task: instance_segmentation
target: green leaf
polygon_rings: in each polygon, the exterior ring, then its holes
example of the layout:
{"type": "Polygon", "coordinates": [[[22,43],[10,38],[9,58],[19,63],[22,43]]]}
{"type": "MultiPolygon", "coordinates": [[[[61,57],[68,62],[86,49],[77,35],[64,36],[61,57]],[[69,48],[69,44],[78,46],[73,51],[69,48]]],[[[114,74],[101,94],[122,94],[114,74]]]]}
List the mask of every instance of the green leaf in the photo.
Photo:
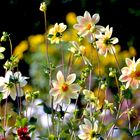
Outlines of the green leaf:
{"type": "MultiPolygon", "coordinates": [[[[51,107],[50,107],[43,102],[37,105],[43,105],[43,109],[45,113],[50,114],[52,114],[52,110],[51,107]]],[[[55,111],[54,109],[53,111],[55,111]]]]}
{"type": "Polygon", "coordinates": [[[120,128],[121,130],[125,132],[130,136],[132,137],[132,133],[131,130],[130,130],[127,128],[120,128]]]}
{"type": "Polygon", "coordinates": [[[18,127],[23,127],[23,128],[27,125],[28,121],[27,118],[22,118],[18,116],[16,120],[15,126],[18,127]]]}
{"type": "Polygon", "coordinates": [[[29,121],[29,124],[32,125],[36,123],[37,122],[37,118],[33,117],[31,117],[29,121]]]}
{"type": "Polygon", "coordinates": [[[4,128],[3,130],[2,126],[0,126],[0,134],[3,133],[4,133],[4,128]]]}
{"type": "Polygon", "coordinates": [[[133,97],[132,93],[130,89],[125,90],[123,91],[123,95],[125,99],[132,99],[133,97]]]}
{"type": "Polygon", "coordinates": [[[140,135],[140,129],[136,129],[138,130],[133,131],[132,136],[134,137],[140,135]]]}
{"type": "Polygon", "coordinates": [[[36,128],[35,125],[29,125],[28,128],[29,130],[28,131],[29,133],[33,132],[36,128]]]}

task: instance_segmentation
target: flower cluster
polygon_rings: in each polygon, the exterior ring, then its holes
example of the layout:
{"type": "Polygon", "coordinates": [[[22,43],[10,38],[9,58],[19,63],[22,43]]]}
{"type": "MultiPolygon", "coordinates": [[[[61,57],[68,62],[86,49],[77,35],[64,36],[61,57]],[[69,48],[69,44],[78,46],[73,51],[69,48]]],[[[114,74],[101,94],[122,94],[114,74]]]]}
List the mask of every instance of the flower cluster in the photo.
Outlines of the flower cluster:
{"type": "MultiPolygon", "coordinates": [[[[5,70],[5,76],[0,76],[0,139],[4,140],[10,138],[22,140],[31,140],[46,139],[53,140],[66,139],[75,140],[79,139],[84,140],[95,140],[110,139],[115,140],[117,136],[121,139],[129,139],[129,135],[132,138],[139,137],[140,133],[139,122],[139,96],[140,74],[140,59],[135,60],[136,52],[132,46],[128,51],[121,51],[121,46],[118,45],[119,41],[117,37],[112,37],[113,33],[113,27],[98,25],[100,18],[99,14],[96,13],[91,16],[89,12],[85,11],[83,16],[78,16],[74,13],[69,13],[66,20],[70,26],[62,22],[51,25],[48,26],[46,16],[47,4],[44,2],[40,4],[39,10],[44,13],[45,23],[45,33],[42,35],[31,35],[28,39],[23,41],[17,46],[13,50],[10,36],[7,32],[3,32],[0,42],[9,41],[11,54],[10,59],[6,61],[3,67],[5,70]],[[29,70],[28,77],[21,75],[19,64],[21,59],[29,64],[29,70]]],[[[0,47],[0,59],[4,59],[4,55],[5,47],[0,47]]]]}

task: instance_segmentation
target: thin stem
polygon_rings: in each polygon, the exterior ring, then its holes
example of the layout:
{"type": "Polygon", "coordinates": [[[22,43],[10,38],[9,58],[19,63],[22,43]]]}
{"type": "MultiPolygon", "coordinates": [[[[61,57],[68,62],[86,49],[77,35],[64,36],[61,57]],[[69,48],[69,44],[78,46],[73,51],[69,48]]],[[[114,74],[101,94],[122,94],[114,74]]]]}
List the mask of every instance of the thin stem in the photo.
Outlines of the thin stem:
{"type": "Polygon", "coordinates": [[[111,45],[111,49],[115,58],[116,64],[120,75],[121,73],[121,71],[119,65],[119,61],[118,63],[117,57],[111,45]]]}
{"type": "Polygon", "coordinates": [[[61,54],[61,61],[63,74],[65,74],[64,67],[64,53],[63,46],[64,45],[60,44],[61,54]]]}
{"type": "MultiPolygon", "coordinates": [[[[128,121],[129,125],[128,123],[129,127],[130,131],[131,129],[130,115],[129,112],[127,112],[128,121]]],[[[127,107],[127,111],[129,111],[129,104],[127,99],[126,103],[127,107]]]]}
{"type": "Polygon", "coordinates": [[[46,11],[44,11],[44,24],[45,34],[45,38],[46,48],[46,52],[47,64],[49,64],[49,60],[48,49],[48,40],[46,35],[47,31],[47,24],[46,11]]]}
{"type": "Polygon", "coordinates": [[[10,45],[10,51],[12,57],[12,42],[10,38],[11,37],[8,37],[10,45]]]}
{"type": "Polygon", "coordinates": [[[6,98],[6,100],[4,112],[4,128],[5,128],[7,124],[6,124],[7,112],[7,108],[8,98],[6,98]]]}

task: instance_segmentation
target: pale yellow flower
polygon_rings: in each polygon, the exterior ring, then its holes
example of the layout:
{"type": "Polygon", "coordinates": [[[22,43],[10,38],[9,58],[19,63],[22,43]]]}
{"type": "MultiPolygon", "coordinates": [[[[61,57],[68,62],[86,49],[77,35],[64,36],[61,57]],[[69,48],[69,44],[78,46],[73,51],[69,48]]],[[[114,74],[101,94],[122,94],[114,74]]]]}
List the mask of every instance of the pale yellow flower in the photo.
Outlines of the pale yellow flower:
{"type": "Polygon", "coordinates": [[[67,27],[68,26],[63,24],[65,23],[61,23],[59,24],[57,23],[53,26],[55,27],[52,27],[49,31],[48,38],[51,42],[52,44],[54,43],[58,44],[61,40],[62,42],[62,36],[64,31],[65,31],[67,27]]]}
{"type": "Polygon", "coordinates": [[[97,48],[99,49],[98,53],[99,51],[99,54],[104,55],[106,57],[108,52],[110,52],[112,55],[114,51],[115,53],[115,47],[114,46],[117,42],[118,44],[118,38],[115,37],[111,38],[113,30],[112,26],[110,29],[109,26],[109,25],[106,27],[105,34],[101,35],[96,42],[97,48]]]}
{"type": "Polygon", "coordinates": [[[139,87],[140,81],[140,59],[138,59],[135,63],[135,58],[132,59],[134,60],[132,60],[128,58],[125,59],[125,60],[127,67],[123,67],[121,70],[122,74],[119,78],[120,81],[122,82],[126,82],[126,89],[129,87],[131,87],[135,89],[139,87]]]}
{"type": "Polygon", "coordinates": [[[67,76],[66,80],[65,81],[64,76],[62,72],[60,71],[58,71],[56,78],[57,78],[56,82],[54,79],[52,82],[53,87],[50,91],[50,96],[51,94],[54,98],[54,102],[57,103],[63,103],[70,104],[70,100],[71,98],[73,99],[77,99],[78,95],[78,91],[79,92],[81,87],[76,83],[75,84],[73,83],[76,79],[76,74],[74,74],[74,73],[67,76]]]}
{"type": "Polygon", "coordinates": [[[87,119],[85,117],[84,122],[85,123],[79,126],[81,132],[80,133],[78,136],[80,139],[85,140],[99,140],[98,136],[99,138],[98,129],[98,121],[94,121],[94,123],[92,123],[87,119]]]}

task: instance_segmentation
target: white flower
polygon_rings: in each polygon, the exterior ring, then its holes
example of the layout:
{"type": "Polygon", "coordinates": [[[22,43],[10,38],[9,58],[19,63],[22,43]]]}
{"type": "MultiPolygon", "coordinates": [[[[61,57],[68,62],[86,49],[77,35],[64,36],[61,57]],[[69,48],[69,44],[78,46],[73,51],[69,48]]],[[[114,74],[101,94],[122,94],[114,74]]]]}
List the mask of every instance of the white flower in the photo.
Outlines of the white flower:
{"type": "Polygon", "coordinates": [[[78,95],[78,91],[79,91],[81,87],[76,83],[74,85],[73,81],[74,82],[76,78],[76,74],[74,74],[74,73],[67,76],[66,80],[65,81],[64,76],[62,72],[60,71],[59,70],[57,74],[56,78],[57,76],[57,81],[54,81],[53,79],[52,83],[53,87],[50,91],[50,96],[51,94],[54,98],[54,101],[55,103],[59,103],[64,102],[62,103],[70,104],[70,98],[77,99],[78,95]]]}
{"type": "Polygon", "coordinates": [[[26,79],[28,79],[28,77],[22,77],[21,73],[20,72],[16,72],[14,73],[11,71],[7,71],[5,75],[5,77],[0,77],[0,92],[4,93],[3,94],[3,99],[5,99],[10,95],[13,100],[17,99],[16,98],[16,96],[20,97],[23,96],[23,92],[22,87],[24,87],[27,83],[26,79]]]}

